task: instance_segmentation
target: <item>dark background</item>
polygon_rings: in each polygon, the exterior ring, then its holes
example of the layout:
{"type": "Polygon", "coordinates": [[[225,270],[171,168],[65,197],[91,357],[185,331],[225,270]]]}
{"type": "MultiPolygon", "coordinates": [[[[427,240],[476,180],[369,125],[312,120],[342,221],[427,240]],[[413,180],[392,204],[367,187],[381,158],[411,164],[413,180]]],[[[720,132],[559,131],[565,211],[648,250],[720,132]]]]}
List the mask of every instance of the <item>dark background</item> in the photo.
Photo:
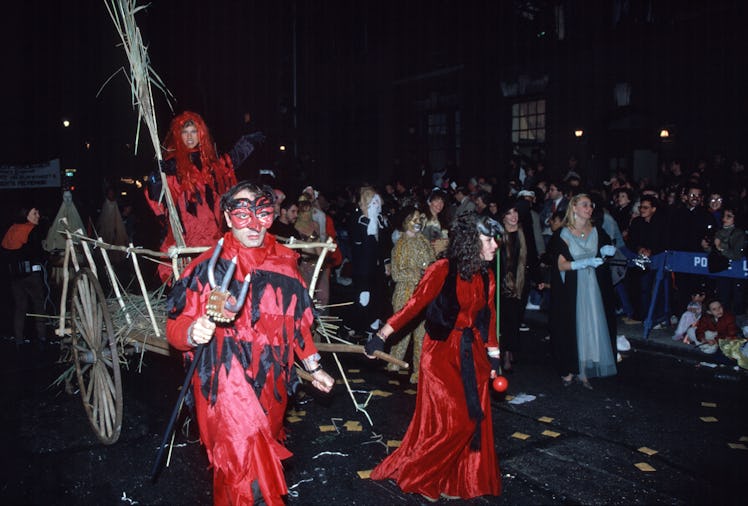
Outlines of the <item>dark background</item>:
{"type": "MultiPolygon", "coordinates": [[[[174,111],[195,110],[205,117],[220,151],[228,150],[241,133],[264,130],[269,141],[239,169],[239,177],[253,177],[260,168],[274,168],[280,184],[292,191],[311,180],[325,190],[337,184],[369,180],[378,184],[396,176],[415,182],[421,165],[434,170],[456,165],[461,175],[488,174],[503,176],[511,155],[546,160],[548,168],[562,170],[570,153],[576,153],[588,180],[599,183],[616,167],[647,176],[659,161],[681,156],[688,167],[719,152],[729,159],[745,159],[743,120],[746,114],[745,2],[734,0],[687,1],[631,0],[310,1],[230,1],[156,0],[136,17],[155,69],[175,98],[174,111]],[[546,100],[546,135],[544,141],[511,142],[511,107],[520,101],[546,100]],[[625,82],[632,92],[626,104],[614,101],[614,87],[625,82]],[[672,137],[663,143],[656,134],[666,126],[672,137]],[[446,121],[435,131],[430,122],[436,115],[446,121]],[[649,163],[637,165],[640,154],[651,155],[649,163]],[[571,132],[583,127],[585,136],[577,140],[571,132]]],[[[125,73],[112,74],[128,65],[103,0],[53,1],[29,0],[5,11],[2,22],[4,123],[1,164],[31,163],[61,157],[63,168],[76,168],[76,201],[94,214],[105,185],[124,177],[141,177],[154,167],[151,142],[143,135],[135,155],[136,119],[125,73]],[[60,126],[64,117],[72,121],[69,129],[60,126]]],[[[161,139],[172,116],[162,93],[154,90],[161,139]]],[[[50,204],[52,214],[60,201],[55,192],[50,204]]]]}

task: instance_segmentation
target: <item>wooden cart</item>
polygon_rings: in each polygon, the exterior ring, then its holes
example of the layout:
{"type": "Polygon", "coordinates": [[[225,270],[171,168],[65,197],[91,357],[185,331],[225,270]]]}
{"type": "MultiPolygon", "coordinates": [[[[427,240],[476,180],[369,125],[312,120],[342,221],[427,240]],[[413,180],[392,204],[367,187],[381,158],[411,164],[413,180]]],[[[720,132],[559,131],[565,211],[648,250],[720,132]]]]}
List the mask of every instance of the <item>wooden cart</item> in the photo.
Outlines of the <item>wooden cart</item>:
{"type": "MultiPolygon", "coordinates": [[[[87,236],[80,231],[64,231],[67,236],[63,262],[62,288],[59,321],[55,333],[62,338],[62,354],[73,363],[74,373],[85,411],[96,436],[105,444],[112,444],[118,440],[121,430],[123,411],[122,383],[120,366],[127,363],[127,356],[136,353],[142,355],[147,351],[169,356],[170,348],[165,336],[166,311],[164,287],[149,293],[139,266],[142,260],[171,263],[175,278],[179,278],[180,266],[186,265],[190,257],[203,252],[210,247],[174,247],[167,253],[131,246],[115,246],[87,236]],[[120,282],[110,259],[110,251],[130,258],[139,287],[139,294],[130,293],[120,282]],[[106,297],[101,283],[103,269],[113,295],[106,297]],[[97,251],[101,257],[99,262],[95,261],[94,255],[97,251]]],[[[311,296],[327,252],[336,248],[335,244],[330,240],[324,243],[287,242],[287,246],[294,248],[322,248],[309,289],[311,296]]],[[[68,377],[68,385],[72,378],[72,372],[68,377]]]]}

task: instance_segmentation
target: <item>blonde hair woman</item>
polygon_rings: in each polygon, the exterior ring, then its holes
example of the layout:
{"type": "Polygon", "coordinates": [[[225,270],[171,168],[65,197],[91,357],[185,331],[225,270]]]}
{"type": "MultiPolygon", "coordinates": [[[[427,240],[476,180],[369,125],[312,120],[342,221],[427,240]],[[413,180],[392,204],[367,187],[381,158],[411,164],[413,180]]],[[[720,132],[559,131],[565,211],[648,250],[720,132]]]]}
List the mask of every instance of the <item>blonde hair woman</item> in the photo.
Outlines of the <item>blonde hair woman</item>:
{"type": "Polygon", "coordinates": [[[552,260],[550,330],[556,363],[564,386],[571,385],[575,377],[586,389],[593,389],[587,378],[615,375],[617,371],[614,341],[616,334],[615,305],[610,271],[602,258],[612,256],[616,251],[609,236],[591,220],[594,204],[587,194],[578,194],[572,198],[567,209],[563,226],[554,233],[548,247],[552,260]]]}

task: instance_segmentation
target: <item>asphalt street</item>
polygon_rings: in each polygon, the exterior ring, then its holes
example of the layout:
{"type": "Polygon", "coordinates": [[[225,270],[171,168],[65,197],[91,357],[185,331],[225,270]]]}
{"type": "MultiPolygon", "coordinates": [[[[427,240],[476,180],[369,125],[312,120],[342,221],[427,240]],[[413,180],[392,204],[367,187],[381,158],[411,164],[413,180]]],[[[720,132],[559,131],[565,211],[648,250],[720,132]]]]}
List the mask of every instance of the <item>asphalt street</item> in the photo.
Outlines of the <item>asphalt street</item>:
{"type": "MultiPolygon", "coordinates": [[[[504,494],[497,498],[480,498],[451,504],[743,504],[742,480],[748,459],[748,426],[745,421],[748,375],[727,366],[713,368],[700,364],[700,357],[656,344],[657,337],[646,343],[628,329],[632,344],[615,377],[593,380],[593,392],[576,385],[564,388],[554,372],[542,318],[530,312],[531,331],[523,333],[523,348],[509,381],[507,396],[496,394],[492,405],[496,446],[501,465],[504,494]]],[[[3,365],[0,421],[4,468],[0,497],[1,504],[142,505],[211,505],[211,475],[205,454],[191,429],[179,430],[169,465],[154,485],[148,475],[184,373],[179,358],[146,353],[140,372],[134,358],[123,372],[124,420],[120,441],[110,446],[101,445],[90,428],[80,400],[52,382],[65,370],[54,349],[41,353],[27,346],[20,354],[6,341],[0,355],[3,365]]],[[[352,504],[367,505],[426,503],[419,497],[401,493],[393,483],[368,480],[365,475],[401,440],[415,404],[415,394],[405,375],[385,371],[382,362],[340,353],[340,361],[357,402],[366,413],[357,410],[344,384],[338,384],[331,395],[318,395],[305,387],[289,409],[287,445],[295,455],[285,462],[290,505],[352,504]]],[[[342,377],[332,354],[322,360],[338,379],[342,377]]]]}

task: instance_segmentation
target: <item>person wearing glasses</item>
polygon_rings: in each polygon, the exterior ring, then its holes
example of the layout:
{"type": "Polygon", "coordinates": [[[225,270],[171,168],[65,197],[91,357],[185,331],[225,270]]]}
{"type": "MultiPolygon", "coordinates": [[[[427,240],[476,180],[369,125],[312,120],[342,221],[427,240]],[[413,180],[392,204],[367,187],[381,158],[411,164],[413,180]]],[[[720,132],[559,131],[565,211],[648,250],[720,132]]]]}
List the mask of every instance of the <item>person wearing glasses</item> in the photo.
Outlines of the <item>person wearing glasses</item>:
{"type": "MultiPolygon", "coordinates": [[[[666,246],[668,229],[665,216],[658,210],[660,206],[659,201],[656,197],[649,195],[644,195],[640,198],[639,209],[639,216],[633,219],[630,226],[627,244],[630,250],[641,256],[651,257],[664,251],[666,246]]],[[[647,314],[651,301],[651,294],[657,271],[649,269],[647,270],[633,269],[629,272],[633,278],[632,287],[639,286],[639,310],[638,319],[642,320],[647,314]]]]}
{"type": "Polygon", "coordinates": [[[586,388],[592,390],[589,378],[617,375],[615,347],[616,329],[615,300],[610,269],[603,259],[614,255],[616,251],[609,236],[602,227],[592,223],[594,204],[587,194],[578,194],[571,199],[565,215],[564,226],[555,232],[548,246],[551,258],[551,306],[549,322],[550,336],[557,368],[564,386],[568,387],[576,380],[586,388]]]}
{"type": "Polygon", "coordinates": [[[709,211],[712,215],[716,223],[722,223],[723,207],[723,198],[721,193],[714,191],[710,193],[707,205],[709,211]]]}
{"type": "MultiPolygon", "coordinates": [[[[703,253],[702,241],[706,240],[711,243],[717,228],[718,224],[704,205],[704,189],[697,184],[689,184],[685,194],[684,205],[674,210],[670,228],[671,233],[668,250],[703,253]]],[[[676,290],[674,314],[681,314],[686,308],[690,300],[690,294],[699,286],[705,283],[706,279],[702,275],[683,273],[676,273],[675,280],[676,290]]]]}

